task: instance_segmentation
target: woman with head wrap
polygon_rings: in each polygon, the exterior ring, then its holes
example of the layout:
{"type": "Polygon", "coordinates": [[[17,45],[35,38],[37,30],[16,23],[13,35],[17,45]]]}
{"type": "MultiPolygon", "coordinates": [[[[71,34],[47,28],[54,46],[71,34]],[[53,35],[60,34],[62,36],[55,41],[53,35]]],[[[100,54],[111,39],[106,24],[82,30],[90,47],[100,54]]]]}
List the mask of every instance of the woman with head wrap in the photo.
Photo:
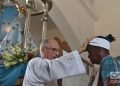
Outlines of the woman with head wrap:
{"type": "MultiPolygon", "coordinates": [[[[110,43],[116,40],[115,39],[110,33],[109,35],[104,37],[102,36],[98,36],[90,41],[89,42],[86,50],[87,50],[89,55],[88,56],[88,57],[93,64],[100,64],[100,67],[98,76],[97,85],[95,86],[120,86],[119,80],[120,78],[120,74],[118,74],[120,71],[120,65],[119,63],[114,57],[110,56],[110,51],[109,53],[110,47],[110,43]]],[[[89,86],[93,86],[93,83],[89,83],[89,86]]],[[[93,82],[92,80],[91,82],[93,82]]]]}

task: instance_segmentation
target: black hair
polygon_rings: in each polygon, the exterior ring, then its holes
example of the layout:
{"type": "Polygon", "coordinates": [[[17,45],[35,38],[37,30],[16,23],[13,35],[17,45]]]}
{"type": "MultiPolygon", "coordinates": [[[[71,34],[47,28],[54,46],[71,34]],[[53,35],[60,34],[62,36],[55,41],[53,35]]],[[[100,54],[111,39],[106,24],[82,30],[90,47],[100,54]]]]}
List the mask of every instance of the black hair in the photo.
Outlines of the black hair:
{"type": "Polygon", "coordinates": [[[115,41],[116,40],[115,37],[112,36],[112,34],[108,34],[107,36],[98,36],[96,37],[105,39],[110,42],[110,43],[115,41]]]}

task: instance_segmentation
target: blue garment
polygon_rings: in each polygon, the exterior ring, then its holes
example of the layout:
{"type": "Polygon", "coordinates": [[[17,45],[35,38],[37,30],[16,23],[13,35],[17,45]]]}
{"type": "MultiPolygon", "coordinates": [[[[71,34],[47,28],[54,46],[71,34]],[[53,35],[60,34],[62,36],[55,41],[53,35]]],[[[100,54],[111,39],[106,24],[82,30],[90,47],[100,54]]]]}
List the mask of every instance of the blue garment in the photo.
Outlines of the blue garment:
{"type": "MultiPolygon", "coordinates": [[[[99,75],[98,84],[97,86],[105,86],[103,85],[104,81],[105,80],[110,77],[110,78],[114,78],[112,77],[112,73],[116,73],[120,72],[120,67],[119,60],[120,62],[120,57],[118,57],[114,58],[110,56],[107,56],[103,58],[100,64],[100,68],[99,73],[100,71],[99,75]]],[[[89,84],[88,85],[88,86],[92,86],[93,82],[93,81],[90,80],[89,84]]],[[[118,83],[118,86],[120,86],[120,83],[118,83]]],[[[120,82],[120,78],[119,80],[118,82],[120,82]]],[[[118,76],[120,77],[120,75],[118,76]]],[[[112,81],[111,82],[112,84],[112,81]]]]}
{"type": "Polygon", "coordinates": [[[12,25],[13,22],[16,17],[17,17],[18,13],[17,8],[14,6],[3,6],[2,10],[1,8],[2,11],[0,13],[0,40],[1,40],[5,37],[6,33],[3,31],[4,27],[4,25],[8,24],[6,25],[12,25]]]}
{"type": "MultiPolygon", "coordinates": [[[[3,7],[0,11],[0,44],[4,39],[5,38],[7,39],[0,45],[2,45],[0,49],[1,50],[5,50],[9,46],[17,44],[23,45],[24,39],[25,39],[24,35],[25,21],[26,17],[22,14],[19,13],[17,8],[15,7],[17,6],[11,5],[13,6],[6,5],[4,6],[3,4],[3,7]],[[5,30],[5,26],[10,26],[11,28],[11,29],[9,33],[3,31],[5,30]]],[[[27,45],[32,48],[36,48],[36,46],[32,38],[31,33],[30,34],[28,30],[28,43],[27,45]]]]}
{"type": "Polygon", "coordinates": [[[7,33],[3,31],[5,30],[2,29],[6,29],[3,27],[6,25],[11,26],[11,30],[7,38],[7,40],[10,40],[12,42],[16,42],[21,43],[23,38],[23,33],[25,21],[25,19],[24,15],[18,13],[18,11],[16,7],[17,6],[11,6],[7,5],[9,6],[3,6],[2,10],[4,11],[0,13],[0,40],[2,41],[4,37],[5,37],[7,33]]]}
{"type": "MultiPolygon", "coordinates": [[[[19,14],[18,10],[15,5],[11,5],[7,4],[9,5],[3,5],[2,9],[0,11],[0,44],[6,36],[8,37],[7,38],[4,43],[1,44],[2,45],[0,49],[0,54],[2,58],[2,53],[4,50],[8,51],[12,49],[10,48],[11,46],[16,44],[17,43],[21,45],[22,43],[23,45],[24,35],[25,19],[27,17],[23,16],[25,15],[19,14]],[[7,36],[7,33],[5,31],[4,33],[5,25],[11,26],[11,29],[7,36]]],[[[1,64],[0,65],[0,86],[13,86],[13,85],[16,81],[22,74],[23,76],[26,69],[26,64],[21,63],[21,64],[16,65],[8,69],[5,68],[3,64],[1,64]]],[[[26,44],[29,46],[31,43],[31,48],[33,47],[37,47],[36,46],[33,41],[31,35],[30,37],[30,32],[29,35],[29,44],[26,44]]],[[[0,62],[1,63],[1,60],[0,62]]]]}
{"type": "Polygon", "coordinates": [[[22,63],[20,64],[19,64],[7,69],[8,68],[4,68],[6,67],[2,64],[0,64],[0,86],[13,86],[14,85],[16,81],[19,77],[24,75],[26,70],[26,64],[22,63]]]}
{"type": "MultiPolygon", "coordinates": [[[[100,67],[99,81],[98,79],[98,86],[105,86],[103,85],[104,81],[108,78],[113,79],[116,77],[112,77],[115,76],[112,74],[120,72],[120,65],[116,59],[110,56],[106,56],[106,58],[105,56],[101,62],[100,67]]],[[[120,83],[118,83],[118,86],[120,86],[120,83]]],[[[112,83],[115,83],[111,81],[109,81],[112,83]]],[[[119,82],[120,80],[120,79],[118,80],[119,82]]],[[[116,79],[117,79],[118,78],[116,78],[116,79]]]]}

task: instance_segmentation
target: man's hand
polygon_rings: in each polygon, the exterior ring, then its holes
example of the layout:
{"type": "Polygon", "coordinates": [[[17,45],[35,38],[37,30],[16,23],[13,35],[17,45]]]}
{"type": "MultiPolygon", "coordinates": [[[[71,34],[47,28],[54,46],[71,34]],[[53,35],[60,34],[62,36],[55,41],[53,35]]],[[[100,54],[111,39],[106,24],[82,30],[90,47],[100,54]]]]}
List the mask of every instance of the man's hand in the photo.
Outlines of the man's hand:
{"type": "Polygon", "coordinates": [[[85,52],[86,50],[86,48],[88,44],[88,42],[94,38],[96,38],[96,36],[92,36],[92,37],[86,39],[86,41],[81,45],[79,49],[78,48],[79,53],[85,52]]]}

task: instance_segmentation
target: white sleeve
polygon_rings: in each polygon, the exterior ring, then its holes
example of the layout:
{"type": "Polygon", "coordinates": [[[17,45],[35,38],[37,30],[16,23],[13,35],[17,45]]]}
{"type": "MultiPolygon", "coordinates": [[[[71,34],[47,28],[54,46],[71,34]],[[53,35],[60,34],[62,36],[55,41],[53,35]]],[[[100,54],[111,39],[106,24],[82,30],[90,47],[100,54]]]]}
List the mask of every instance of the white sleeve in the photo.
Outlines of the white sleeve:
{"type": "Polygon", "coordinates": [[[82,61],[80,56],[78,52],[79,51],[74,51],[72,52],[60,57],[60,58],[55,59],[51,61],[48,60],[50,71],[50,76],[52,80],[54,80],[70,76],[72,76],[80,74],[86,73],[85,68],[82,61]]]}
{"type": "MultiPolygon", "coordinates": [[[[52,60],[42,59],[45,61],[42,61],[41,68],[42,69],[43,69],[41,77],[45,78],[44,79],[44,80],[49,81],[58,79],[71,76],[77,75],[81,74],[86,73],[83,63],[78,52],[79,51],[74,51],[72,52],[67,54],[56,59],[52,60]]],[[[40,71],[39,72],[40,74],[40,71]]]]}
{"type": "Polygon", "coordinates": [[[52,60],[37,58],[32,59],[28,64],[27,70],[26,71],[25,80],[27,80],[28,78],[29,83],[40,82],[45,82],[55,80],[66,77],[77,75],[81,74],[86,73],[83,63],[78,52],[79,51],[73,51],[73,52],[66,54],[65,55],[53,60],[52,60]]]}

